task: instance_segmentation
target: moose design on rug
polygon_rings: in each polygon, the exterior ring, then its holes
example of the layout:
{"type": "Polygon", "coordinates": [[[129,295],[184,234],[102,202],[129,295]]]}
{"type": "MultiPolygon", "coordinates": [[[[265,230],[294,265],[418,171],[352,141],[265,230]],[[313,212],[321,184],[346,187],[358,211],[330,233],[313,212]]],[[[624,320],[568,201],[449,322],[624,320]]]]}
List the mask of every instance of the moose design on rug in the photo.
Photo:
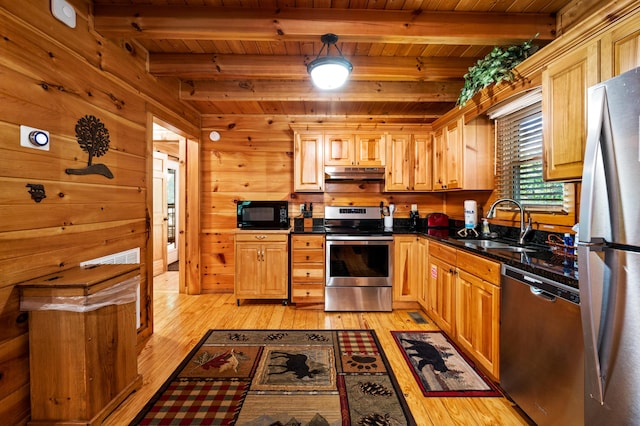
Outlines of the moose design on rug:
{"type": "Polygon", "coordinates": [[[271,353],[271,360],[279,360],[284,357],[284,364],[269,364],[269,367],[281,367],[284,369],[280,372],[270,371],[268,375],[276,375],[280,374],[293,373],[297,379],[302,380],[306,378],[313,379],[318,374],[326,373],[326,368],[311,368],[308,362],[310,358],[304,354],[295,354],[284,352],[275,351],[271,353]]]}
{"type": "Polygon", "coordinates": [[[258,367],[256,377],[251,389],[270,390],[314,390],[318,389],[331,390],[336,389],[335,376],[335,369],[333,359],[333,348],[329,346],[290,346],[286,348],[275,346],[266,346],[258,367]]]}

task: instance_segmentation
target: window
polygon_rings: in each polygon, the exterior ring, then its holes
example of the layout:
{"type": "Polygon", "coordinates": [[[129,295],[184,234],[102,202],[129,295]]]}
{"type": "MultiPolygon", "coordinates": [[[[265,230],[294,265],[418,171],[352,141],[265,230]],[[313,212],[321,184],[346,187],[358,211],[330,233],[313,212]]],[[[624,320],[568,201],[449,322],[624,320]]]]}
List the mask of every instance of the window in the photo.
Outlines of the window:
{"type": "Polygon", "coordinates": [[[566,212],[565,205],[565,185],[561,183],[543,181],[542,174],[542,136],[543,128],[540,96],[538,92],[531,95],[526,95],[515,102],[490,113],[490,117],[496,119],[496,190],[498,198],[511,198],[517,200],[530,211],[557,213],[566,212]]]}

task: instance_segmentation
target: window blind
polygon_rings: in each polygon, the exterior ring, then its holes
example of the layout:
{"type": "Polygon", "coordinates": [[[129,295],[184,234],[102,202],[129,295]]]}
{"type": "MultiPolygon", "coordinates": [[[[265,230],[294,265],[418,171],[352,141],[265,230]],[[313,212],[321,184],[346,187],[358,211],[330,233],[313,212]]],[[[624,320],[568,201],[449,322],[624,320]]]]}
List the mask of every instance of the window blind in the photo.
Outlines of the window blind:
{"type": "Polygon", "coordinates": [[[564,187],[563,183],[544,182],[542,178],[542,154],[543,128],[541,106],[542,102],[538,101],[530,105],[496,119],[497,144],[496,149],[496,189],[500,197],[512,198],[520,202],[530,210],[539,211],[559,212],[564,210],[564,187]]]}

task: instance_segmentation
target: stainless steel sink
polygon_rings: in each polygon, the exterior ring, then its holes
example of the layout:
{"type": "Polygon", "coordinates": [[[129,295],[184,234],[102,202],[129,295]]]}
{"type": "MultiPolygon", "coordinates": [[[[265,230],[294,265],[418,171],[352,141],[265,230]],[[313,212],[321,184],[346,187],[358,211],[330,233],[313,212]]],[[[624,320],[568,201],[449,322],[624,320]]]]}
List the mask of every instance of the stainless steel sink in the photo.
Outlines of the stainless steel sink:
{"type": "Polygon", "coordinates": [[[462,243],[466,246],[472,248],[483,248],[487,250],[499,250],[524,253],[525,252],[531,252],[536,251],[536,249],[519,246],[497,241],[491,240],[462,239],[460,240],[456,240],[462,243]]]}

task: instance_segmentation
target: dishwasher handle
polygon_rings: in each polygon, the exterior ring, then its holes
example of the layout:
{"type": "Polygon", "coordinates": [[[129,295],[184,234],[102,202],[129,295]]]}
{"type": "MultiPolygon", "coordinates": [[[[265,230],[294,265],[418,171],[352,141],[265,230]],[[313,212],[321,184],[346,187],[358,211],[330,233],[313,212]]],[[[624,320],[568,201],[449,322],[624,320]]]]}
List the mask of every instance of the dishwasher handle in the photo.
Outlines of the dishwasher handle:
{"type": "Polygon", "coordinates": [[[537,287],[531,286],[530,288],[530,292],[537,297],[541,297],[540,298],[550,302],[555,302],[556,300],[556,296],[546,292],[543,290],[537,287]]]}
{"type": "Polygon", "coordinates": [[[580,301],[579,292],[577,288],[552,280],[546,277],[541,276],[504,264],[502,264],[502,279],[512,279],[530,287],[532,294],[552,302],[559,298],[570,302],[579,305],[580,301]]]}

